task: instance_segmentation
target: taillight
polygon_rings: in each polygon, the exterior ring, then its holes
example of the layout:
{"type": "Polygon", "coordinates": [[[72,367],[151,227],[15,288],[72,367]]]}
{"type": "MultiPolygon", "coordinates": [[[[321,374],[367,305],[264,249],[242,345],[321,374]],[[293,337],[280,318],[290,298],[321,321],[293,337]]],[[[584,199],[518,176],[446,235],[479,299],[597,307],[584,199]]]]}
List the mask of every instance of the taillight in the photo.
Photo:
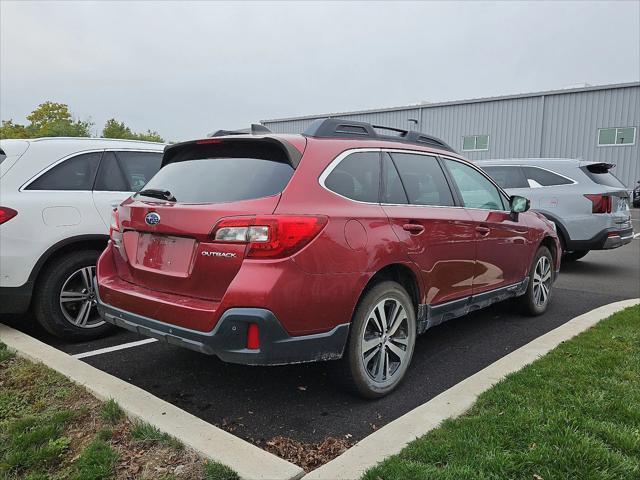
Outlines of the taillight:
{"type": "MultiPolygon", "coordinates": [[[[119,233],[120,233],[119,213],[118,212],[117,208],[113,210],[111,215],[110,230],[110,236],[113,241],[114,238],[114,232],[119,233]]],[[[118,235],[118,239],[122,238],[120,237],[122,236],[118,235]]]]}
{"type": "Polygon", "coordinates": [[[7,207],[0,207],[0,224],[2,224],[6,222],[17,215],[19,213],[15,210],[7,207]]]}
{"type": "Polygon", "coordinates": [[[612,197],[607,195],[599,194],[585,194],[584,196],[592,202],[592,213],[611,213],[612,209],[612,197]]]}
{"type": "Polygon", "coordinates": [[[327,218],[322,216],[295,216],[273,215],[258,217],[233,217],[220,220],[213,230],[212,235],[214,241],[224,243],[247,243],[247,249],[245,254],[246,258],[283,258],[291,255],[303,248],[318,235],[327,223],[327,218]]]}

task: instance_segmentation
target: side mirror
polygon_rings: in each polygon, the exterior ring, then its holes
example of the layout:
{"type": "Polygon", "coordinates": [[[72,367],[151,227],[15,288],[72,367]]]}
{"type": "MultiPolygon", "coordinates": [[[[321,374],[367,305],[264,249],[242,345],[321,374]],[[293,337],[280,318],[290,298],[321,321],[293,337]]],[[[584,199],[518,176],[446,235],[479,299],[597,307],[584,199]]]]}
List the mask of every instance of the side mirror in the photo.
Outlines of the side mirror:
{"type": "Polygon", "coordinates": [[[518,218],[518,214],[528,211],[530,207],[530,202],[527,198],[520,196],[515,195],[510,197],[510,207],[511,217],[515,222],[518,218]]]}
{"type": "Polygon", "coordinates": [[[510,208],[511,212],[516,213],[522,213],[528,211],[530,207],[530,202],[527,198],[520,196],[515,195],[510,197],[510,208]]]}

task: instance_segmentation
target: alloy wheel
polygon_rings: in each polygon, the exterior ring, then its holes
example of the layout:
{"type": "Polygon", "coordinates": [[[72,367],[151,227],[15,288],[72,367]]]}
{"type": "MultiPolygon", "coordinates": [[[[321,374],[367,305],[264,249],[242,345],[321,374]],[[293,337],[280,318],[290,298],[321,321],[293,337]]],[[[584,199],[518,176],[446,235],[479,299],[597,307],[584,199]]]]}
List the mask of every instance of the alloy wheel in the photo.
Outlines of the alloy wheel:
{"type": "Polygon", "coordinates": [[[543,307],[547,302],[550,294],[552,273],[551,268],[551,264],[548,258],[543,255],[538,259],[533,276],[533,294],[535,304],[539,307],[543,307]]]}
{"type": "Polygon", "coordinates": [[[97,300],[93,283],[93,279],[95,275],[95,266],[88,266],[79,269],[72,273],[63,284],[60,295],[59,303],[63,314],[66,320],[76,327],[88,329],[98,327],[104,324],[96,308],[97,300]]]}
{"type": "Polygon", "coordinates": [[[406,312],[402,304],[394,298],[385,298],[374,307],[368,315],[361,339],[361,360],[365,370],[371,379],[377,383],[388,383],[394,380],[401,373],[404,362],[409,361],[408,355],[410,337],[409,325],[406,312]]]}

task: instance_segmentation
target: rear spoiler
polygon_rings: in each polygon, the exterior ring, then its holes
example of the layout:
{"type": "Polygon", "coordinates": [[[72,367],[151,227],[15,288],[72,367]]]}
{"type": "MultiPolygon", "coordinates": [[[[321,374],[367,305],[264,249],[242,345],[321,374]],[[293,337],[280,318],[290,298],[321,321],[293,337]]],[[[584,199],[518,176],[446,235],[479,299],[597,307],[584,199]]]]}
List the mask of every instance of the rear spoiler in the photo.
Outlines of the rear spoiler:
{"type": "Polygon", "coordinates": [[[219,157],[236,158],[256,158],[282,162],[290,165],[295,169],[299,164],[302,154],[297,148],[285,140],[276,137],[266,136],[257,137],[234,134],[232,136],[220,137],[216,136],[203,139],[184,142],[166,146],[164,152],[161,168],[170,163],[189,160],[219,157]]]}
{"type": "Polygon", "coordinates": [[[590,172],[596,174],[603,174],[608,172],[616,166],[615,164],[600,162],[583,162],[580,166],[587,169],[590,172]]]}

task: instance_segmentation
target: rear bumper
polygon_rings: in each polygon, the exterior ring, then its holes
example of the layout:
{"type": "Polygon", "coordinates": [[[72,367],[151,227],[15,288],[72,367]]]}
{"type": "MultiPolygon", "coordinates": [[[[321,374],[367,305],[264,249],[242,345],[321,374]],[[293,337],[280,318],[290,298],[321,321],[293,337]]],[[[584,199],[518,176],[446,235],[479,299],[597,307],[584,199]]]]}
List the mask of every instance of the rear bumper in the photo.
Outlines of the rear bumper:
{"type": "Polygon", "coordinates": [[[111,306],[103,302],[98,296],[97,308],[103,318],[107,322],[142,335],[155,338],[166,343],[186,348],[206,354],[215,355],[225,362],[252,365],[276,365],[338,359],[342,356],[349,330],[349,324],[338,325],[328,332],[301,336],[290,336],[270,310],[256,308],[232,308],[224,312],[214,329],[209,332],[202,332],[172,325],[111,306]],[[252,323],[258,324],[260,345],[258,349],[246,349],[248,325],[252,323]]]}
{"type": "Polygon", "coordinates": [[[629,243],[632,241],[634,233],[632,228],[622,230],[614,228],[608,228],[603,230],[590,239],[586,240],[572,241],[568,241],[565,249],[569,251],[588,250],[595,250],[612,249],[620,247],[629,243]]]}
{"type": "Polygon", "coordinates": [[[30,305],[33,289],[33,282],[29,282],[19,287],[0,287],[0,314],[21,314],[26,312],[30,305]]]}

